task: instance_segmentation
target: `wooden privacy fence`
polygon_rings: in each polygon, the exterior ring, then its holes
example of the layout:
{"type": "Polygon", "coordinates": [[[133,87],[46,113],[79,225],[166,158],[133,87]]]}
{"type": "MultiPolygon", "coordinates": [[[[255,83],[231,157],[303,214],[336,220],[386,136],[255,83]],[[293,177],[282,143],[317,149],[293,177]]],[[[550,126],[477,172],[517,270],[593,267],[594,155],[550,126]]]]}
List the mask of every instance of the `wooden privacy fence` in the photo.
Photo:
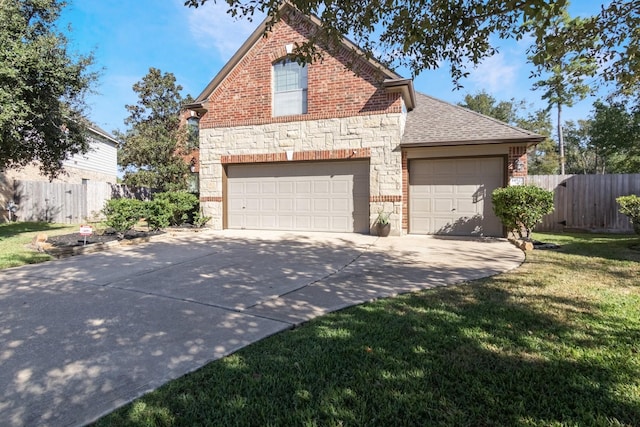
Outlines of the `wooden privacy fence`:
{"type": "Polygon", "coordinates": [[[527,183],[535,185],[545,189],[554,191],[554,212],[544,217],[542,224],[536,226],[536,231],[562,231],[567,229],[611,232],[633,232],[632,226],[627,216],[618,213],[618,205],[615,199],[620,196],[633,194],[640,195],[640,174],[609,174],[607,175],[544,175],[527,177],[527,183]]]}
{"type": "Polygon", "coordinates": [[[57,183],[33,181],[16,181],[12,197],[18,208],[16,214],[18,221],[40,221],[73,224],[79,224],[91,220],[104,218],[101,213],[106,201],[115,198],[136,198],[144,200],[149,199],[150,193],[147,189],[133,190],[123,185],[100,182],[88,182],[84,184],[57,183]]]}

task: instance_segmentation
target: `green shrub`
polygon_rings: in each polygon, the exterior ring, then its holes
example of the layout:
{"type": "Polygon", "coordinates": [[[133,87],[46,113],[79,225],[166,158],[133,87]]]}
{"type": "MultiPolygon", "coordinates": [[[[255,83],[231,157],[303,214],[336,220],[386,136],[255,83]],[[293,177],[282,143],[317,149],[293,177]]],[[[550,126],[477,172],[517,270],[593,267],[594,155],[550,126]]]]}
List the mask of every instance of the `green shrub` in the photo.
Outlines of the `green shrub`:
{"type": "Polygon", "coordinates": [[[553,192],[531,185],[523,186],[512,186],[504,188],[499,188],[493,191],[492,196],[493,208],[495,213],[502,222],[508,231],[517,233],[519,237],[529,239],[531,232],[535,226],[542,221],[543,216],[552,212],[554,208],[553,201],[553,192]]]}
{"type": "Polygon", "coordinates": [[[135,199],[130,199],[125,198],[121,199],[112,199],[106,202],[103,212],[106,217],[105,225],[112,228],[121,236],[127,231],[133,228],[133,227],[140,219],[144,214],[144,207],[143,202],[135,199]]]}
{"type": "Polygon", "coordinates": [[[211,220],[211,217],[207,216],[204,216],[202,212],[197,212],[194,217],[193,224],[195,226],[199,228],[201,228],[205,226],[207,222],[211,220]]]}
{"type": "Polygon", "coordinates": [[[167,200],[161,199],[157,199],[145,203],[145,217],[148,225],[151,230],[159,230],[169,226],[172,214],[171,204],[167,200]]]}
{"type": "Polygon", "coordinates": [[[620,205],[619,212],[629,217],[633,226],[634,230],[636,234],[640,234],[640,197],[636,195],[629,195],[627,196],[623,196],[616,198],[616,202],[620,205]]]}
{"type": "Polygon", "coordinates": [[[168,202],[170,206],[170,225],[180,225],[184,223],[189,219],[190,215],[194,215],[198,208],[198,199],[194,194],[182,191],[180,192],[167,192],[159,193],[154,196],[154,200],[163,200],[168,202]]]}

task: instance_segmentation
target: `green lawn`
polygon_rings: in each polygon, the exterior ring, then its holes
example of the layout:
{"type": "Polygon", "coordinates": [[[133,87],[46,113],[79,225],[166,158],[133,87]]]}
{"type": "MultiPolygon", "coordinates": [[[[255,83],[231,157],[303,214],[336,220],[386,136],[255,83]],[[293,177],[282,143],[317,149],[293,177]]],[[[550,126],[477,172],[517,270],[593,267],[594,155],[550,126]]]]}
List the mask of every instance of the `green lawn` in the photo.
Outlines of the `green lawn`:
{"type": "Polygon", "coordinates": [[[337,312],[262,341],[173,382],[98,421],[98,426],[245,426],[347,426],[351,425],[472,426],[601,426],[640,425],[640,252],[630,247],[640,244],[637,236],[537,234],[535,238],[563,245],[558,251],[539,250],[528,254],[526,263],[516,271],[483,280],[378,301],[337,312]]]}
{"type": "Polygon", "coordinates": [[[14,223],[6,223],[0,224],[0,269],[41,262],[51,260],[51,256],[44,253],[40,253],[28,247],[32,240],[37,234],[42,233],[50,236],[75,232],[79,230],[78,225],[24,222],[18,222],[14,223]]]}

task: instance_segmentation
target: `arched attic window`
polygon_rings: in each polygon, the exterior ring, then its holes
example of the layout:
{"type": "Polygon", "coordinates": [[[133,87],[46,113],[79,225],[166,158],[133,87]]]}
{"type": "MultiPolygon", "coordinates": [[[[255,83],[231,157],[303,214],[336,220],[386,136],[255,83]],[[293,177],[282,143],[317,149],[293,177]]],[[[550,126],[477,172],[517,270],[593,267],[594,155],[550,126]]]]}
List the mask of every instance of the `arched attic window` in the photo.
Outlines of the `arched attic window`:
{"type": "Polygon", "coordinates": [[[289,58],[286,58],[273,63],[273,102],[272,109],[274,117],[281,116],[303,114],[307,113],[307,69],[306,65],[301,65],[289,58]]]}

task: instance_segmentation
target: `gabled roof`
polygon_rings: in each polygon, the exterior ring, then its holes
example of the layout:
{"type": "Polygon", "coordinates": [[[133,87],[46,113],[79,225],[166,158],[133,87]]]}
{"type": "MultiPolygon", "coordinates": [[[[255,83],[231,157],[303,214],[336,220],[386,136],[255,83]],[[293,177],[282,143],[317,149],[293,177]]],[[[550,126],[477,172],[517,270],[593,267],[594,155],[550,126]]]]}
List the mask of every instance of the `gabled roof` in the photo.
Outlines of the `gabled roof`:
{"type": "MultiPolygon", "coordinates": [[[[265,34],[266,27],[271,18],[267,17],[262,22],[237,51],[219,72],[210,82],[192,104],[185,105],[184,108],[197,111],[203,109],[202,103],[206,101],[212,93],[224,80],[233,70],[250,50],[265,34]]],[[[412,109],[415,102],[412,81],[401,76],[383,65],[372,57],[366,60],[376,68],[381,71],[384,77],[384,85],[388,90],[393,91],[400,92],[403,97],[408,109],[412,109]]],[[[281,16],[288,11],[294,11],[299,14],[318,27],[322,27],[322,23],[319,18],[313,15],[305,15],[287,1],[283,1],[279,10],[281,16]]],[[[341,43],[347,48],[354,51],[359,54],[364,58],[364,52],[344,36],[341,43]]]]}
{"type": "Polygon", "coordinates": [[[416,93],[416,107],[408,114],[401,146],[406,147],[418,147],[468,145],[498,143],[525,143],[532,145],[543,141],[545,137],[537,134],[508,124],[476,112],[420,93],[416,93]]]}

